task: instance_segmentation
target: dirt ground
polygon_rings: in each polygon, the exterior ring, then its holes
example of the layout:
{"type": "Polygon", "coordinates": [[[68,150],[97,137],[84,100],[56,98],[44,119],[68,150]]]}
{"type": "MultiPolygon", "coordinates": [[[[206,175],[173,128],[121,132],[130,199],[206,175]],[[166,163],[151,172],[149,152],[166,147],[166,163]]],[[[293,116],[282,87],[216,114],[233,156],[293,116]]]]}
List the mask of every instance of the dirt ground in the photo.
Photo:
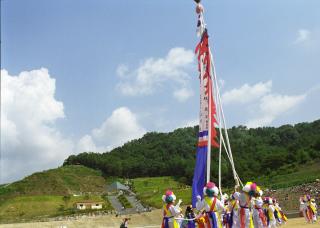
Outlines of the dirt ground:
{"type": "MultiPolygon", "coordinates": [[[[86,217],[75,220],[63,221],[42,222],[34,223],[24,223],[14,224],[0,225],[0,228],[88,228],[95,227],[93,228],[112,227],[119,227],[121,222],[125,216],[116,217],[110,215],[108,216],[90,217],[86,217]]],[[[162,214],[160,210],[154,210],[154,211],[146,213],[131,215],[126,216],[131,219],[128,227],[136,228],[141,227],[149,228],[156,227],[160,227],[161,221],[161,214],[162,214]]],[[[306,224],[303,218],[294,218],[289,220],[286,225],[280,227],[287,228],[299,228],[301,227],[320,228],[320,221],[314,224],[306,224]]]]}

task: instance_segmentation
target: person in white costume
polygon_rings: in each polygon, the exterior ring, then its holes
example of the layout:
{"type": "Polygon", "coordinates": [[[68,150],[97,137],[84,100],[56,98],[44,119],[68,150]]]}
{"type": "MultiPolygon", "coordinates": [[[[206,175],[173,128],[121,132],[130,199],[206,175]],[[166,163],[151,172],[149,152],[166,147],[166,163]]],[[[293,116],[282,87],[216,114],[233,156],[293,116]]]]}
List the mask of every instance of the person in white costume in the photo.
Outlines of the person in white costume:
{"type": "Polygon", "coordinates": [[[234,193],[230,195],[230,200],[228,205],[228,209],[230,212],[230,223],[232,228],[240,228],[239,217],[239,202],[235,197],[235,193],[234,193]]]}
{"type": "Polygon", "coordinates": [[[201,196],[197,196],[197,198],[196,209],[200,211],[204,209],[205,211],[205,226],[203,226],[207,228],[210,227],[215,227],[222,228],[221,219],[220,221],[221,214],[224,210],[224,206],[223,197],[221,202],[217,197],[219,193],[219,191],[215,184],[212,182],[208,182],[204,189],[203,188],[204,197],[205,198],[201,199],[201,196]]]}
{"type": "Polygon", "coordinates": [[[306,221],[307,222],[308,222],[307,213],[306,215],[307,207],[307,203],[305,197],[300,197],[299,202],[300,200],[300,208],[299,206],[300,211],[305,219],[306,221]]]}
{"type": "Polygon", "coordinates": [[[313,222],[316,222],[317,220],[317,205],[314,198],[311,198],[310,202],[310,206],[314,213],[313,214],[313,219],[312,217],[313,222]]]}
{"type": "Polygon", "coordinates": [[[265,199],[266,209],[266,213],[268,224],[268,228],[275,228],[277,224],[276,219],[274,215],[275,209],[273,205],[273,202],[271,197],[266,197],[265,199]]]}
{"type": "Polygon", "coordinates": [[[235,200],[236,198],[239,202],[239,206],[240,206],[238,217],[239,227],[242,228],[249,228],[253,227],[252,218],[252,216],[250,210],[252,207],[252,198],[255,194],[257,185],[256,184],[251,182],[247,182],[245,186],[243,188],[241,192],[235,192],[234,194],[235,200]]]}
{"type": "Polygon", "coordinates": [[[180,199],[177,205],[174,205],[176,198],[176,197],[172,191],[171,190],[167,190],[165,195],[162,196],[162,200],[167,204],[164,204],[163,209],[163,217],[162,228],[179,228],[179,223],[173,218],[180,216],[181,212],[180,204],[183,202],[180,199]]]}
{"type": "Polygon", "coordinates": [[[263,194],[263,191],[257,186],[256,190],[256,194],[254,200],[253,217],[254,228],[266,228],[267,226],[267,220],[264,213],[263,208],[263,199],[261,198],[263,194]]]}

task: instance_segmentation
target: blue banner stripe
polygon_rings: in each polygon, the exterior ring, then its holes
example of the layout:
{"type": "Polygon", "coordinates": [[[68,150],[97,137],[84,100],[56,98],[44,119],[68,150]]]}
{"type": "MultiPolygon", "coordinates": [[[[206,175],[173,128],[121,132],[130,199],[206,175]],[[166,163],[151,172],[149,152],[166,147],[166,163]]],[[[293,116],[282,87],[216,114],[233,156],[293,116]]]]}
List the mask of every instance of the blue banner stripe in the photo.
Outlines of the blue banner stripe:
{"type": "Polygon", "coordinates": [[[196,163],[194,171],[193,181],[192,188],[192,204],[193,208],[195,208],[197,200],[197,196],[200,195],[203,199],[203,188],[205,185],[206,179],[206,175],[207,147],[198,147],[197,150],[196,159],[196,163]]]}
{"type": "Polygon", "coordinates": [[[203,131],[198,133],[198,137],[208,136],[208,131],[203,131]]]}

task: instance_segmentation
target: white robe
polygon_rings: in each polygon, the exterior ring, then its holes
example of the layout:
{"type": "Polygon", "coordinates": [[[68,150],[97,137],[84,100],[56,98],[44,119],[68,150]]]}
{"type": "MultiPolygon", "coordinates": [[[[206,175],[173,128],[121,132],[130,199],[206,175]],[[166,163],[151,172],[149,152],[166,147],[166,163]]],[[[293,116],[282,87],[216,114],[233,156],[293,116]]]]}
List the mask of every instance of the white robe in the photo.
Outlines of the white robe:
{"type": "MultiPolygon", "coordinates": [[[[215,197],[206,197],[210,200],[210,204],[209,206],[205,199],[205,198],[200,201],[197,201],[196,205],[196,209],[199,210],[199,211],[204,209],[206,212],[210,212],[211,206],[212,203],[215,197]]],[[[220,214],[224,211],[224,203],[218,199],[216,199],[215,207],[216,216],[218,224],[221,224],[220,214]]],[[[211,227],[213,227],[211,219],[210,220],[211,227]]],[[[222,227],[220,226],[218,225],[218,227],[222,227]]]]}
{"type": "Polygon", "coordinates": [[[179,205],[174,206],[172,203],[168,209],[168,211],[170,211],[172,218],[169,218],[168,221],[169,228],[173,228],[174,218],[175,217],[179,216],[181,214],[180,207],[179,205]]]}
{"type": "Polygon", "coordinates": [[[249,228],[250,226],[250,220],[251,214],[250,209],[252,206],[251,197],[247,195],[249,194],[243,192],[239,193],[240,192],[235,192],[234,194],[235,200],[236,198],[239,202],[239,205],[240,207],[238,211],[238,222],[241,227],[241,210],[244,210],[245,214],[245,228],[249,228]]]}
{"type": "Polygon", "coordinates": [[[233,223],[232,227],[235,228],[240,228],[239,217],[238,218],[239,212],[239,204],[238,200],[232,200],[230,201],[228,206],[231,213],[232,213],[233,210],[233,223]],[[234,204],[235,202],[235,206],[234,204]]]}
{"type": "Polygon", "coordinates": [[[312,220],[314,221],[312,222],[316,222],[317,220],[317,204],[314,202],[310,202],[310,204],[311,204],[315,207],[316,211],[316,212],[313,216],[312,220]]]}
{"type": "Polygon", "coordinates": [[[269,224],[268,228],[275,228],[277,224],[277,222],[275,218],[274,213],[275,209],[273,205],[269,205],[267,209],[268,211],[269,220],[269,224]]]}
{"type": "Polygon", "coordinates": [[[259,210],[264,210],[262,209],[263,203],[263,201],[261,197],[257,197],[254,201],[255,208],[254,206],[253,211],[253,219],[254,227],[257,228],[264,228],[267,226],[264,226],[262,221],[259,215],[260,215],[259,210]]]}

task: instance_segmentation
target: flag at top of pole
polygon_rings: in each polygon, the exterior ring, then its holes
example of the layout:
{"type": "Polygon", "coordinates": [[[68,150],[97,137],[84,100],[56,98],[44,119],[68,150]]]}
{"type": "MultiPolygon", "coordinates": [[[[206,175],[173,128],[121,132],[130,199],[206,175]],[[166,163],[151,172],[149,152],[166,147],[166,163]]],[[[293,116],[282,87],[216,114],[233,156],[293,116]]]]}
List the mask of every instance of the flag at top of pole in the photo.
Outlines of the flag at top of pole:
{"type": "Polygon", "coordinates": [[[196,162],[193,179],[192,190],[192,204],[194,208],[197,201],[197,197],[199,194],[203,198],[203,188],[206,183],[210,181],[210,172],[211,150],[211,146],[216,147],[220,147],[216,140],[217,138],[217,134],[215,126],[217,124],[216,115],[216,107],[213,95],[212,71],[213,73],[211,55],[209,46],[208,33],[204,23],[203,14],[204,9],[199,0],[195,0],[197,3],[196,11],[198,15],[197,32],[198,36],[201,36],[201,39],[195,50],[198,60],[198,65],[200,84],[200,115],[198,139],[196,162]]]}

